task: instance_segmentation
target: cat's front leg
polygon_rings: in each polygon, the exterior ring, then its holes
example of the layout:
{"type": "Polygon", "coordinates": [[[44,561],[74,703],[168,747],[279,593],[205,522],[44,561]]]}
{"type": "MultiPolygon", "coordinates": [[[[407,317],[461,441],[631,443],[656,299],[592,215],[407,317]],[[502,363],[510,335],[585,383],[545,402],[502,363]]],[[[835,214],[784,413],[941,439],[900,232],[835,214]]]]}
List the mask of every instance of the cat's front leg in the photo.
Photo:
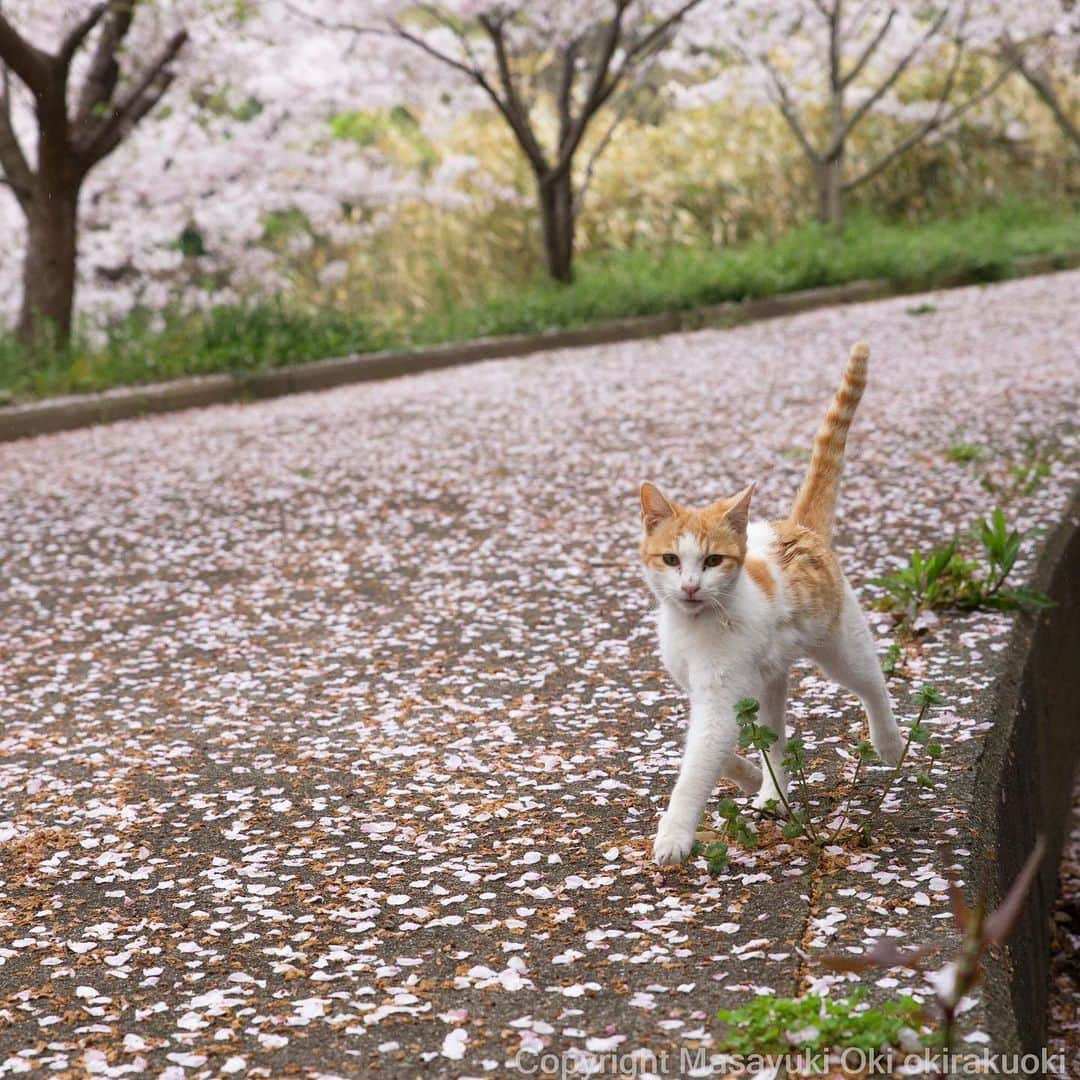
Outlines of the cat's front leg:
{"type": "Polygon", "coordinates": [[[696,832],[707,803],[719,778],[724,776],[734,781],[748,794],[757,791],[761,782],[761,770],[737,753],[737,726],[734,713],[734,699],[726,694],[710,694],[691,699],[690,720],[686,745],[677,780],[666,811],[660,821],[653,848],[654,861],[663,866],[684,862],[693,846],[696,832]]]}

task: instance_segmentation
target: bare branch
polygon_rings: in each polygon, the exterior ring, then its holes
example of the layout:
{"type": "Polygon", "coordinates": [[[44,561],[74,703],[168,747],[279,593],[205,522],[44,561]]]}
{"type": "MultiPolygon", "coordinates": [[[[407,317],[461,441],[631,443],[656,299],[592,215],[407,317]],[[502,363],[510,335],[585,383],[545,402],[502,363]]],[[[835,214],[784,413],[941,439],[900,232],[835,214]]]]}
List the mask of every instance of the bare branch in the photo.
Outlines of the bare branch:
{"type": "Polygon", "coordinates": [[[50,76],[50,57],[23,38],[2,13],[0,13],[0,59],[25,85],[36,93],[43,92],[48,84],[50,76]]]}
{"type": "Polygon", "coordinates": [[[1051,111],[1057,123],[1072,143],[1075,151],[1080,154],[1080,128],[1069,114],[1051,80],[1044,69],[1034,67],[1028,63],[1021,46],[1006,35],[1001,48],[1001,53],[1005,61],[1021,75],[1037,95],[1051,111]]]}
{"type": "Polygon", "coordinates": [[[627,67],[626,60],[636,59],[644,55],[667,34],[669,30],[684,19],[689,12],[700,4],[703,0],[687,0],[683,4],[626,51],[626,58],[620,70],[625,71],[627,67]]]}
{"type": "Polygon", "coordinates": [[[175,80],[175,72],[166,72],[161,74],[155,85],[141,97],[126,104],[124,111],[99,134],[83,155],[86,160],[85,164],[89,166],[97,163],[114,151],[150,111],[154,109],[175,80]]]}
{"type": "Polygon", "coordinates": [[[473,48],[468,36],[461,24],[448,18],[436,7],[430,4],[421,4],[420,8],[431,15],[434,19],[453,33],[458,40],[469,62],[475,70],[482,71],[483,67],[473,48]]]}
{"type": "Polygon", "coordinates": [[[1012,73],[1014,69],[1010,66],[998,74],[996,78],[988,85],[945,114],[940,106],[933,117],[894,147],[873,165],[857,177],[849,180],[843,185],[846,192],[858,187],[877,176],[895,160],[914,146],[929,134],[955,121],[976,105],[989,98],[1012,73]]]}
{"type": "Polygon", "coordinates": [[[625,119],[635,99],[635,88],[630,88],[623,96],[610,123],[604,133],[593,148],[586,163],[581,183],[575,195],[572,211],[575,222],[580,215],[594,174],[596,163],[610,143],[619,124],[625,119]]]}
{"type": "Polygon", "coordinates": [[[657,46],[661,44],[663,39],[675,25],[682,21],[689,12],[700,4],[703,0],[688,0],[662,21],[641,39],[626,48],[622,62],[612,78],[603,99],[606,101],[630,71],[657,46]]]}
{"type": "Polygon", "coordinates": [[[622,33],[622,22],[630,0],[614,0],[614,13],[605,30],[596,60],[592,78],[579,114],[569,125],[559,147],[559,168],[568,168],[590,120],[615,89],[616,79],[608,87],[608,72],[622,33]]]}
{"type": "Polygon", "coordinates": [[[98,24],[108,9],[108,3],[99,3],[67,34],[57,54],[57,60],[66,68],[71,62],[75,54],[88,36],[98,24]]]}
{"type": "Polygon", "coordinates": [[[15,194],[21,206],[27,207],[33,196],[34,175],[19,142],[12,122],[10,73],[6,65],[0,65],[0,130],[0,166],[3,170],[3,181],[15,194]]]}
{"type": "Polygon", "coordinates": [[[534,133],[529,116],[529,111],[522,101],[510,64],[502,22],[483,14],[478,20],[491,40],[494,48],[498,73],[504,96],[504,111],[519,142],[534,168],[546,172],[548,168],[547,159],[534,133]]]}
{"type": "Polygon", "coordinates": [[[73,123],[78,129],[95,121],[99,111],[111,101],[119,79],[120,69],[116,57],[119,49],[131,28],[134,16],[134,6],[130,3],[118,3],[113,0],[109,5],[108,17],[99,36],[89,68],[84,78],[73,123]]]}
{"type": "Polygon", "coordinates": [[[560,169],[568,167],[592,118],[612,96],[627,76],[693,8],[699,5],[703,0],[688,0],[636,41],[625,44],[623,58],[617,69],[609,76],[612,61],[622,35],[623,17],[630,4],[629,0],[614,0],[614,12],[601,45],[592,81],[579,115],[560,144],[560,169]]]}
{"type": "Polygon", "coordinates": [[[874,36],[868,43],[852,68],[848,73],[840,78],[840,88],[845,88],[856,80],[879,47],[887,34],[891,26],[896,13],[896,8],[890,10],[882,25],[874,36]]]}
{"type": "MultiPolygon", "coordinates": [[[[511,128],[524,151],[529,136],[521,129],[519,121],[482,69],[477,66],[472,66],[447,53],[432,46],[422,37],[410,31],[400,23],[394,22],[390,24],[392,32],[402,39],[438,61],[458,71],[466,76],[484,91],[511,128]]],[[[530,160],[535,169],[546,169],[546,161],[541,153],[538,161],[530,160]]],[[[357,32],[377,32],[354,28],[350,28],[357,32]]]]}
{"type": "Polygon", "coordinates": [[[561,65],[559,85],[556,98],[559,121],[559,146],[563,145],[569,136],[573,117],[572,107],[574,82],[576,77],[576,65],[580,41],[576,37],[566,45],[561,54],[561,65]]]}
{"type": "Polygon", "coordinates": [[[842,88],[840,70],[842,51],[842,29],[840,11],[840,0],[835,0],[828,19],[829,27],[828,49],[829,55],[829,82],[833,92],[834,102],[839,103],[842,88]]]}
{"type": "Polygon", "coordinates": [[[770,76],[777,94],[776,101],[785,120],[795,136],[806,157],[815,165],[822,163],[823,157],[812,144],[799,118],[786,86],[772,62],[763,54],[758,58],[770,76]]]}
{"type": "MultiPolygon", "coordinates": [[[[419,48],[433,58],[461,72],[480,85],[495,99],[497,98],[494,88],[488,83],[484,74],[479,68],[471,67],[451,55],[433,47],[421,37],[412,33],[399,23],[392,21],[391,26],[393,32],[402,39],[419,48]]],[[[353,29],[357,32],[372,32],[349,27],[341,27],[345,29],[353,29]]]]}
{"type": "Polygon", "coordinates": [[[873,5],[873,0],[865,0],[851,19],[849,23],[849,32],[852,37],[858,36],[867,17],[873,5]]]}
{"type": "Polygon", "coordinates": [[[377,34],[387,35],[393,32],[378,27],[364,26],[346,22],[339,22],[327,20],[296,5],[289,0],[285,0],[284,6],[295,15],[304,20],[325,29],[336,31],[345,31],[357,34],[377,34]]]}
{"type": "Polygon", "coordinates": [[[842,144],[864,117],[896,83],[928,41],[932,39],[941,29],[949,13],[949,8],[945,5],[927,30],[897,63],[890,74],[853,112],[825,156],[829,157],[839,149],[838,143],[842,144]]]}
{"type": "Polygon", "coordinates": [[[95,164],[110,153],[159,102],[176,77],[169,68],[188,41],[188,32],[181,30],[172,36],[156,59],[149,65],[141,77],[105,121],[89,129],[84,135],[76,134],[74,151],[83,161],[85,167],[95,164]]]}

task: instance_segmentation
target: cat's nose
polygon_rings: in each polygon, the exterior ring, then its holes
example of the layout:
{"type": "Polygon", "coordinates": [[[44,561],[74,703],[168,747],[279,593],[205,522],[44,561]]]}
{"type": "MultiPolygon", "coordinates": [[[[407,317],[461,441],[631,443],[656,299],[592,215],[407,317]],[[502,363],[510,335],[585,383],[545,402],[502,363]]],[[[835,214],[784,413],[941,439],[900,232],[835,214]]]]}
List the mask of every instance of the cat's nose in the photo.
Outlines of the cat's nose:
{"type": "Polygon", "coordinates": [[[683,584],[682,589],[688,598],[693,598],[695,594],[699,591],[701,585],[695,584],[683,584]]]}

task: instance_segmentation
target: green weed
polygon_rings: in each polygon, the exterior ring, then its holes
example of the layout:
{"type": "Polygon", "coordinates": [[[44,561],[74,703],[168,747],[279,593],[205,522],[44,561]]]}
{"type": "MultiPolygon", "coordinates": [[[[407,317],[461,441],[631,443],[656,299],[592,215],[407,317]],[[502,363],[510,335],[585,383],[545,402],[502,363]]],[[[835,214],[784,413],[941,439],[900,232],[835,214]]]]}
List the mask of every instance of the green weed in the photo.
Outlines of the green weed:
{"type": "Polygon", "coordinates": [[[717,1017],[729,1027],[721,1046],[721,1051],[742,1056],[797,1053],[806,1055],[853,1049],[869,1052],[899,1045],[906,1030],[917,1030],[922,1022],[921,1007],[911,998],[904,995],[875,1007],[866,1005],[866,991],[859,987],[846,997],[824,997],[814,992],[797,998],[760,995],[736,1010],[721,1010],[717,1017]]]}
{"type": "Polygon", "coordinates": [[[985,449],[980,446],[960,441],[951,444],[947,450],[947,457],[952,461],[958,463],[968,463],[980,460],[985,455],[985,449]]]}
{"type": "MultiPolygon", "coordinates": [[[[859,832],[865,845],[869,847],[872,842],[872,830],[876,817],[888,794],[899,775],[907,759],[913,742],[925,747],[931,743],[932,733],[923,723],[929,710],[944,704],[944,696],[931,684],[924,684],[914,695],[913,700],[920,710],[915,720],[910,726],[899,761],[880,786],[874,799],[859,825],[859,832]]],[[[944,751],[939,743],[934,743],[935,751],[931,756],[932,761],[937,762],[944,751]]],[[[836,839],[848,815],[845,807],[844,819],[832,837],[836,839]]],[[[920,774],[921,780],[925,774],[920,774]]]]}
{"type": "Polygon", "coordinates": [[[983,488],[1005,503],[1018,496],[1031,496],[1050,473],[1053,462],[1058,455],[1055,447],[1041,443],[1031,436],[1025,442],[1020,459],[1009,464],[1004,471],[995,473],[989,471],[980,479],[983,488]]]}
{"type": "Polygon", "coordinates": [[[1053,601],[1041,593],[1024,587],[1007,586],[1006,581],[1016,562],[1022,539],[1017,531],[1008,527],[1001,509],[997,507],[989,517],[976,525],[972,533],[981,546],[981,560],[963,558],[956,538],[926,553],[916,550],[910,555],[908,565],[872,581],[886,592],[876,605],[880,609],[898,612],[904,620],[913,620],[923,611],[950,608],[965,610],[989,609],[1000,610],[1030,609],[1051,606],[1053,601]]]}
{"type": "MultiPolygon", "coordinates": [[[[740,729],[739,747],[758,750],[781,798],[766,808],[784,814],[782,833],[786,840],[804,836],[819,846],[846,842],[854,835],[846,830],[852,809],[856,786],[863,766],[875,760],[877,755],[869,741],[863,740],[856,746],[856,764],[846,798],[829,813],[837,822],[829,828],[821,821],[815,821],[808,808],[805,751],[801,737],[795,735],[787,742],[783,763],[799,786],[803,809],[795,809],[779,785],[767,751],[777,739],[776,733],[756,721],[760,705],[755,699],[745,698],[736,703],[736,719],[740,729]]],[[[929,709],[942,705],[944,700],[937,688],[927,684],[917,691],[913,699],[920,709],[917,717],[910,727],[900,758],[879,788],[855,835],[860,835],[864,844],[869,845],[876,816],[907,760],[912,743],[924,746],[932,764],[939,761],[943,753],[942,744],[931,741],[931,732],[923,723],[929,709]]],[[[725,827],[734,830],[726,834],[740,840],[746,846],[756,846],[756,834],[752,843],[746,843],[737,829],[746,825],[733,800],[726,799],[721,802],[721,815],[725,820],[725,827]]]]}
{"type": "MultiPolygon", "coordinates": [[[[806,832],[816,843],[819,839],[813,824],[805,812],[794,810],[780,785],[767,751],[779,736],[770,728],[757,722],[759,703],[750,697],[737,701],[735,708],[736,719],[739,727],[739,746],[745,749],[752,748],[761,751],[762,759],[771,778],[786,816],[783,833],[786,838],[792,839],[806,832]]],[[[789,746],[785,748],[785,764],[792,763],[789,767],[797,769],[802,776],[802,741],[795,738],[795,751],[789,746]]]]}
{"type": "Polygon", "coordinates": [[[707,869],[711,876],[720,876],[726,872],[731,863],[728,844],[723,841],[716,841],[706,845],[699,845],[699,850],[694,851],[693,854],[702,854],[706,860],[707,869]]]}
{"type": "Polygon", "coordinates": [[[884,675],[889,678],[896,674],[903,661],[903,646],[898,642],[893,642],[888,647],[881,661],[882,670],[884,675]]]}

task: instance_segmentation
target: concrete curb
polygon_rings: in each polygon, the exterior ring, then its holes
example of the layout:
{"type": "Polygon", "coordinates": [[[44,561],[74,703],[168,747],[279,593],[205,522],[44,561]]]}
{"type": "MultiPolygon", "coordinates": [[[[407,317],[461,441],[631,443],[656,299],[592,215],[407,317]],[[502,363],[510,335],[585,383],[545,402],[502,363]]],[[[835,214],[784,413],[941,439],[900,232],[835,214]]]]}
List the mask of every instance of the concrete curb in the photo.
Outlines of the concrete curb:
{"type": "Polygon", "coordinates": [[[1080,754],[1080,590],[1080,494],[1078,490],[1060,524],[1044,546],[1031,585],[1056,600],[1056,607],[1018,621],[998,684],[995,720],[977,767],[973,816],[980,847],[976,864],[989,868],[987,886],[991,904],[999,903],[1042,833],[1048,849],[1034,886],[1006,950],[987,958],[984,1002],[994,1049],[1002,1054],[1039,1054],[1046,1044],[1046,1017],[1050,962],[1050,912],[1055,900],[1058,865],[1070,824],[1073,781],[1080,754]]]}
{"type": "MultiPolygon", "coordinates": [[[[949,288],[981,283],[976,274],[957,275],[911,289],[900,288],[881,278],[675,312],[609,321],[578,329],[486,338],[407,351],[374,352],[246,373],[193,376],[165,383],[119,388],[95,394],[66,396],[0,408],[0,443],[143,416],[245,400],[271,398],[494,359],[521,357],[539,352],[636,340],[713,326],[724,326],[785,316],[829,306],[856,303],[930,289],[949,288]]],[[[1014,260],[1011,277],[1031,276],[1080,266],[1080,253],[1067,256],[1042,256],[1014,260]]]]}

